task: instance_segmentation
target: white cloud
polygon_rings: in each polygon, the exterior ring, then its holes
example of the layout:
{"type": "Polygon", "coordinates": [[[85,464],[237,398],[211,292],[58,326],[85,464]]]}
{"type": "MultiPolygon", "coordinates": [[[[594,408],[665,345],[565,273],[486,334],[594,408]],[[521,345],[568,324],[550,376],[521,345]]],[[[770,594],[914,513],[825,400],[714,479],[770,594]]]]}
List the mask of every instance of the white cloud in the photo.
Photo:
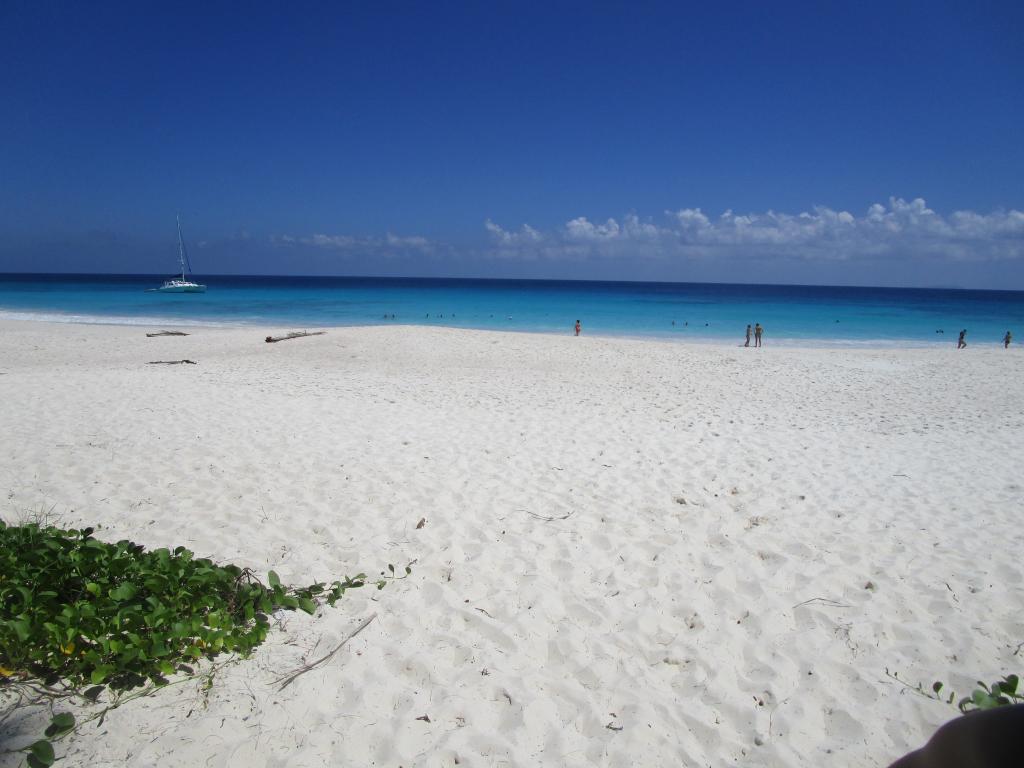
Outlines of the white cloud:
{"type": "Polygon", "coordinates": [[[336,249],[347,249],[360,244],[360,241],[355,237],[343,235],[335,235],[316,234],[299,240],[304,244],[311,245],[323,248],[336,249]]]}
{"type": "Polygon", "coordinates": [[[524,224],[520,230],[514,232],[506,230],[488,219],[484,223],[485,228],[494,240],[503,245],[509,245],[523,243],[539,243],[542,239],[541,233],[528,225],[524,224]]]}
{"type": "Polygon", "coordinates": [[[436,245],[423,236],[401,236],[388,232],[384,237],[316,234],[299,237],[287,234],[270,236],[270,243],[277,246],[308,246],[332,251],[360,253],[367,252],[388,255],[413,251],[424,252],[432,251],[436,245]]]}
{"type": "Polygon", "coordinates": [[[422,249],[430,247],[430,243],[425,237],[419,236],[398,236],[389,232],[386,236],[385,241],[388,246],[412,248],[422,249]]]}
{"type": "Polygon", "coordinates": [[[711,226],[709,218],[702,212],[700,208],[695,209],[682,209],[669,215],[674,216],[681,228],[690,231],[699,231],[707,228],[711,226]]]}
{"type": "Polygon", "coordinates": [[[617,239],[620,235],[620,227],[614,219],[610,218],[603,224],[593,224],[585,217],[579,217],[568,222],[565,226],[566,236],[571,240],[596,241],[607,241],[617,239]]]}
{"type": "Polygon", "coordinates": [[[657,219],[631,213],[602,221],[579,216],[544,231],[525,223],[510,230],[488,218],[484,223],[488,247],[462,249],[418,235],[363,236],[346,234],[276,235],[269,239],[276,247],[317,249],[347,257],[373,256],[382,257],[417,255],[434,259],[448,257],[458,260],[483,258],[580,263],[595,259],[607,260],[644,259],[652,264],[688,260],[720,261],[771,259],[802,260],[822,263],[864,260],[908,260],[923,258],[953,262],[1024,260],[1024,211],[1002,210],[986,213],[964,210],[944,215],[933,210],[920,198],[909,200],[893,197],[886,204],[874,203],[859,214],[820,206],[796,214],[773,211],[740,213],[730,209],[716,215],[696,207],[664,211],[657,219]]]}
{"type": "Polygon", "coordinates": [[[626,215],[623,223],[622,230],[628,237],[639,240],[648,240],[660,238],[663,233],[661,229],[650,221],[643,221],[635,214],[631,213],[626,215]]]}
{"type": "Polygon", "coordinates": [[[824,260],[846,260],[866,257],[907,258],[925,256],[959,260],[995,260],[1024,258],[1024,212],[1013,210],[984,214],[959,210],[946,217],[927,207],[925,200],[893,198],[887,204],[872,204],[861,217],[847,211],[818,207],[794,215],[773,211],[739,214],[729,209],[713,218],[697,207],[665,212],[663,224],[628,214],[620,222],[612,217],[599,224],[582,215],[549,232],[541,232],[525,224],[513,233],[489,220],[485,222],[496,255],[554,259],[578,259],[590,256],[658,258],[736,256],[757,258],[763,256],[824,260]]]}

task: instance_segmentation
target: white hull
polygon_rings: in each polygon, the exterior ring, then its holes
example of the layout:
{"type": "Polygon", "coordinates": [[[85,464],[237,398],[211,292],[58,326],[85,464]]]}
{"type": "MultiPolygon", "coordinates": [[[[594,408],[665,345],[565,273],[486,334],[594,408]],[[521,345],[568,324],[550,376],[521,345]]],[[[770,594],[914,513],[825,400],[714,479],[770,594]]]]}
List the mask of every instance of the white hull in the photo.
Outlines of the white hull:
{"type": "Polygon", "coordinates": [[[173,293],[204,293],[206,290],[206,286],[201,284],[191,284],[183,285],[167,284],[155,290],[158,292],[173,293]]]}

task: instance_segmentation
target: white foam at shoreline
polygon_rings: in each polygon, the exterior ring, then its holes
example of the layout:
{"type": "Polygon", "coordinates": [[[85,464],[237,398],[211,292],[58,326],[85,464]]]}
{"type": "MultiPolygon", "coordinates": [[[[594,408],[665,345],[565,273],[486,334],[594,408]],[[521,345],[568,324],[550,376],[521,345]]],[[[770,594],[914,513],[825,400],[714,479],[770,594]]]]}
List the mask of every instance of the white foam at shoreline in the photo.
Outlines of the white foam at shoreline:
{"type": "MultiPolygon", "coordinates": [[[[94,325],[139,326],[167,325],[187,327],[236,328],[269,327],[366,328],[388,328],[401,327],[435,329],[472,330],[499,333],[518,333],[547,336],[568,336],[572,333],[540,329],[512,329],[436,324],[419,324],[403,322],[381,323],[356,322],[342,325],[322,324],[260,318],[221,320],[186,318],[171,316],[129,316],[82,314],[51,312],[31,312],[0,309],[0,320],[94,325]]],[[[768,337],[765,346],[792,348],[934,349],[956,344],[951,335],[950,339],[924,340],[907,338],[891,339],[849,339],[830,337],[768,337]]],[[[676,343],[743,347],[735,335],[723,336],[707,335],[695,328],[692,332],[661,332],[645,334],[629,332],[595,332],[587,329],[584,335],[589,337],[663,341],[676,343]]],[[[969,347],[1002,347],[1001,342],[981,342],[969,341],[969,347]]]]}
{"type": "Polygon", "coordinates": [[[226,328],[250,325],[244,321],[227,323],[220,321],[174,317],[101,315],[51,312],[32,312],[0,309],[0,320],[53,323],[128,326],[144,326],[160,324],[196,327],[211,327],[226,328]]]}

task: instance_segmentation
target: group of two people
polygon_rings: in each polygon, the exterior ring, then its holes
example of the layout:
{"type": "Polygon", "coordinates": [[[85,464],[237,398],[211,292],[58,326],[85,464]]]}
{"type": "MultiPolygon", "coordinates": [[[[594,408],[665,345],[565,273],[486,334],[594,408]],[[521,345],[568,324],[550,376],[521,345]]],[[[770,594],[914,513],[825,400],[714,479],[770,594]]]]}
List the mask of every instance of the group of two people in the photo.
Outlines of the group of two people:
{"type": "MultiPolygon", "coordinates": [[[[749,323],[746,328],[744,347],[749,347],[752,333],[755,341],[755,347],[762,347],[762,340],[763,328],[759,323],[755,323],[753,328],[749,323]]],[[[957,345],[957,349],[966,348],[967,344],[965,339],[966,335],[966,328],[960,332],[957,345]]],[[[1004,348],[1008,348],[1012,340],[1011,332],[1007,331],[1003,340],[1004,348]]],[[[574,327],[575,335],[579,337],[581,330],[581,322],[577,320],[574,327]]]]}
{"type": "MultiPolygon", "coordinates": [[[[963,329],[959,334],[957,345],[957,349],[962,349],[967,347],[966,338],[966,329],[963,329]]],[[[1012,341],[1012,334],[1008,329],[1003,339],[1004,349],[1009,347],[1012,341]]]]}

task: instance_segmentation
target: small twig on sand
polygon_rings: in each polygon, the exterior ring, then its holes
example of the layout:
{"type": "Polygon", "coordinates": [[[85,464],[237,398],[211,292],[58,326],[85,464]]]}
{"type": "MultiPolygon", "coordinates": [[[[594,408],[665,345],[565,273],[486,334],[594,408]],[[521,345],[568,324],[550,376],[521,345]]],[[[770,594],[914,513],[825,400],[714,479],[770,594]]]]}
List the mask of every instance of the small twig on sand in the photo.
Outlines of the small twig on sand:
{"type": "Polygon", "coordinates": [[[772,726],[773,719],[774,713],[780,706],[788,701],[790,697],[788,697],[776,703],[776,705],[770,710],[769,717],[768,737],[771,738],[772,726]]]}
{"type": "Polygon", "coordinates": [[[146,336],[149,337],[176,336],[188,336],[189,334],[184,332],[176,331],[169,331],[164,330],[154,333],[147,333],[146,336]]]}
{"type": "Polygon", "coordinates": [[[196,365],[197,363],[189,359],[181,359],[183,360],[167,361],[149,361],[148,365],[149,364],[163,364],[172,365],[187,364],[196,365]]]}
{"type": "Polygon", "coordinates": [[[937,696],[931,695],[924,691],[920,683],[915,687],[900,679],[897,673],[891,671],[887,668],[885,668],[885,672],[886,676],[898,683],[906,689],[923,697],[934,700],[939,700],[937,696]]]}
{"type": "Polygon", "coordinates": [[[851,607],[850,605],[822,597],[815,597],[792,606],[792,609],[806,605],[811,603],[818,602],[831,607],[836,607],[847,608],[851,607]]]}
{"type": "Polygon", "coordinates": [[[274,685],[281,683],[279,690],[282,690],[302,674],[306,673],[321,664],[331,659],[343,646],[366,628],[377,616],[377,614],[373,614],[361,623],[362,624],[351,633],[327,654],[316,661],[305,665],[294,672],[284,677],[274,681],[274,685]]]}
{"type": "Polygon", "coordinates": [[[565,520],[572,516],[575,512],[575,510],[571,511],[564,515],[560,516],[547,516],[538,514],[526,509],[520,509],[516,511],[524,512],[537,519],[547,522],[565,520]]]}
{"type": "Polygon", "coordinates": [[[312,332],[304,331],[302,332],[293,332],[289,333],[284,336],[275,337],[271,336],[267,336],[265,340],[268,343],[275,343],[281,341],[310,336],[323,335],[327,332],[323,331],[318,331],[312,332]]]}

